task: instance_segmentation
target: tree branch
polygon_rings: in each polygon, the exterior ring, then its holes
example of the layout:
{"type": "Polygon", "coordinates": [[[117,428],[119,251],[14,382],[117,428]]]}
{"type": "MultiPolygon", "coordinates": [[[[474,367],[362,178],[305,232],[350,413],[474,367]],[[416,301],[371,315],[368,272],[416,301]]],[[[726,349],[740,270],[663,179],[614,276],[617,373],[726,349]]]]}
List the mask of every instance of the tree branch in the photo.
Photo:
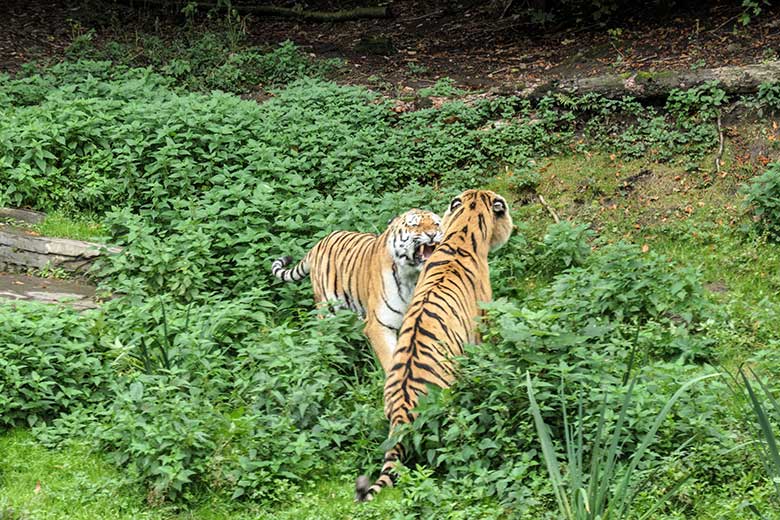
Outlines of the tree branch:
{"type": "Polygon", "coordinates": [[[552,207],[548,205],[548,204],[544,198],[541,194],[538,194],[538,198],[543,207],[548,211],[553,218],[553,219],[556,224],[560,223],[560,218],[552,207]]]}

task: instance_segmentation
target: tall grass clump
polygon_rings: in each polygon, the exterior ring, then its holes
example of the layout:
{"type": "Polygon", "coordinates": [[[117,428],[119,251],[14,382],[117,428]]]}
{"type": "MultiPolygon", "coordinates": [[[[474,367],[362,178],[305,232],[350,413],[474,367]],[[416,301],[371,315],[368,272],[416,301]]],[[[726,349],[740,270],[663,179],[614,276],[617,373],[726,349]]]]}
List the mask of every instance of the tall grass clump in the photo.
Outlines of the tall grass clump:
{"type": "MultiPolygon", "coordinates": [[[[778,425],[780,425],[780,404],[766,380],[758,375],[752,368],[741,366],[729,381],[729,388],[739,404],[744,405],[741,417],[755,440],[751,445],[753,454],[760,462],[763,467],[765,475],[774,487],[774,496],[770,507],[780,506],[780,438],[778,434],[778,425]]],[[[769,511],[764,511],[752,502],[747,505],[757,518],[768,518],[769,511]]]]}
{"type": "MultiPolygon", "coordinates": [[[[562,398],[563,413],[564,457],[561,461],[535,397],[530,372],[526,382],[531,411],[560,516],[568,520],[589,519],[620,519],[630,517],[634,500],[640,484],[636,482],[638,470],[659,428],[672,407],[690,386],[718,374],[701,376],[686,383],[677,390],[655,417],[650,428],[629,457],[629,462],[622,467],[618,460],[627,439],[623,430],[637,378],[632,379],[627,388],[611,433],[607,425],[608,406],[604,404],[598,409],[594,446],[586,443],[583,430],[588,427],[584,415],[582,397],[577,400],[576,420],[572,423],[568,418],[565,402],[562,398]],[[564,463],[566,469],[562,474],[561,467],[564,463]]],[[[670,487],[655,505],[638,515],[639,519],[652,518],[652,514],[677,492],[686,479],[682,478],[670,487]]]]}

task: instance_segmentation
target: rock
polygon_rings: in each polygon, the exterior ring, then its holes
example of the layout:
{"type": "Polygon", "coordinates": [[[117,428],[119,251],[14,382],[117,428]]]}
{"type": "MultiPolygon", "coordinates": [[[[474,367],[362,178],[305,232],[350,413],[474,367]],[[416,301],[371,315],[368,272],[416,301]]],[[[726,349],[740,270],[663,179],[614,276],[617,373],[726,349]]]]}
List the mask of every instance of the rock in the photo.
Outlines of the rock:
{"type": "Polygon", "coordinates": [[[51,268],[57,268],[73,272],[86,272],[94,260],[104,252],[115,253],[121,252],[120,248],[112,247],[108,248],[100,244],[75,240],[35,236],[12,230],[0,230],[0,269],[14,270],[32,268],[36,269],[51,268]]]}
{"type": "Polygon", "coordinates": [[[43,303],[67,305],[78,310],[84,310],[98,307],[95,298],[95,287],[81,281],[40,278],[17,274],[0,274],[0,299],[4,299],[16,301],[35,301],[43,303]]]}
{"type": "Polygon", "coordinates": [[[29,210],[10,208],[0,207],[0,220],[5,219],[20,221],[30,224],[40,224],[46,217],[45,213],[29,210]]]}

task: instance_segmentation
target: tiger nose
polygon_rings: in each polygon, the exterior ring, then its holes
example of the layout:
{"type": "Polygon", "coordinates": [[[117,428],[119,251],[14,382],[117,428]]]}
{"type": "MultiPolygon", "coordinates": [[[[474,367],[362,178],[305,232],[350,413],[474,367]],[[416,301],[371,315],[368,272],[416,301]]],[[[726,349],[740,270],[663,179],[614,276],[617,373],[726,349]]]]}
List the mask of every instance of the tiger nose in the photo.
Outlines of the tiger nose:
{"type": "Polygon", "coordinates": [[[432,232],[434,233],[426,233],[426,234],[429,238],[431,242],[434,241],[437,234],[438,233],[432,232]]]}

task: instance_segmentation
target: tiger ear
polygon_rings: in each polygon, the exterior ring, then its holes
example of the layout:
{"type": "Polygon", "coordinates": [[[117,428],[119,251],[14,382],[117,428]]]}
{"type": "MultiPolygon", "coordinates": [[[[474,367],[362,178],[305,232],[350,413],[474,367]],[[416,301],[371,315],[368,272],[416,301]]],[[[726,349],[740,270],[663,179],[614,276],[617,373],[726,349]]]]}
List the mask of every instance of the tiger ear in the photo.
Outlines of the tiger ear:
{"type": "Polygon", "coordinates": [[[460,198],[458,197],[457,197],[452,200],[450,204],[449,211],[451,212],[458,208],[458,207],[462,206],[462,202],[460,198]]]}
{"type": "Polygon", "coordinates": [[[398,217],[394,217],[390,218],[387,222],[387,226],[388,226],[398,217]]]}
{"type": "Polygon", "coordinates": [[[505,200],[501,197],[496,197],[493,202],[493,211],[496,216],[502,216],[506,213],[507,209],[507,205],[505,200]]]}

